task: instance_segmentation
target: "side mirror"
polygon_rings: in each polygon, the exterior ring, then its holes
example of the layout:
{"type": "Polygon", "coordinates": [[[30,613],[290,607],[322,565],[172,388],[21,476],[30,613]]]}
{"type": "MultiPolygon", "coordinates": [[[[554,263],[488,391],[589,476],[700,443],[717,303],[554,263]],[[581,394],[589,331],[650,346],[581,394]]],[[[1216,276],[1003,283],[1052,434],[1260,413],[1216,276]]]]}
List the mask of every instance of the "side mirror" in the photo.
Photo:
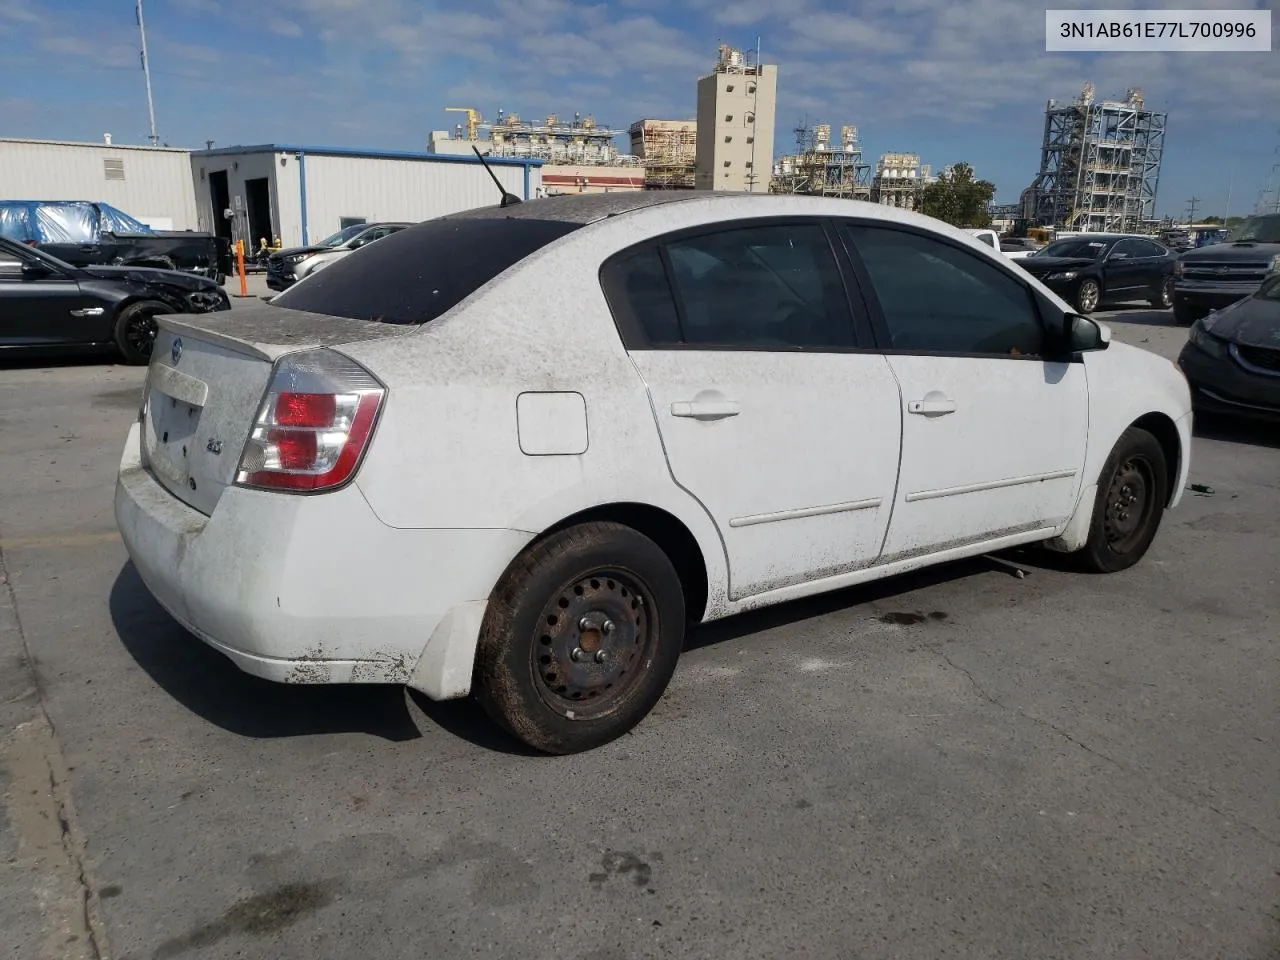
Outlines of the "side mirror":
{"type": "Polygon", "coordinates": [[[1078,314],[1066,313],[1063,319],[1063,343],[1069,353],[1073,354],[1106,349],[1111,340],[1110,329],[1090,318],[1078,314]]]}

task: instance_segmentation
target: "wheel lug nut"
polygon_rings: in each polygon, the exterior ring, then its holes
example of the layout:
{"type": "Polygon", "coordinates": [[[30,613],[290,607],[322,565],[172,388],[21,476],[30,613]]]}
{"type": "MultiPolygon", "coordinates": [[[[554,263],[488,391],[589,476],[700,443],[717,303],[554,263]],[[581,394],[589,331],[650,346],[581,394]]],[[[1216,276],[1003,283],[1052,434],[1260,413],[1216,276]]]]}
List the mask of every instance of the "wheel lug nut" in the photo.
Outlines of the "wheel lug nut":
{"type": "Polygon", "coordinates": [[[578,622],[579,630],[584,631],[591,629],[591,623],[588,617],[584,616],[578,622]]]}
{"type": "Polygon", "coordinates": [[[574,648],[571,652],[571,659],[575,662],[581,661],[584,655],[584,651],[580,648],[574,648]]]}
{"type": "Polygon", "coordinates": [[[606,658],[605,652],[602,650],[596,652],[594,659],[597,664],[603,663],[606,658]]]}
{"type": "Polygon", "coordinates": [[[615,628],[614,622],[610,620],[606,620],[601,627],[604,634],[611,634],[615,628]]]}

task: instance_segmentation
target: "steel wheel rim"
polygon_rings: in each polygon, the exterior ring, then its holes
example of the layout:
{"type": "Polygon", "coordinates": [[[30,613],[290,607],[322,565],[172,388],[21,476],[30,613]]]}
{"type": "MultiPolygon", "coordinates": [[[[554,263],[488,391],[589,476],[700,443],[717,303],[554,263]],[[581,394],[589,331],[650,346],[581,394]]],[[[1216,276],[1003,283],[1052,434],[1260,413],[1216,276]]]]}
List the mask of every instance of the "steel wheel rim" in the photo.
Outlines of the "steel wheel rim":
{"type": "Polygon", "coordinates": [[[1090,311],[1094,309],[1097,305],[1099,294],[1099,289],[1096,283],[1092,281],[1086,281],[1081,285],[1080,296],[1080,303],[1083,310],[1090,311]]]}
{"type": "Polygon", "coordinates": [[[1104,519],[1104,534],[1107,544],[1114,552],[1123,553],[1132,548],[1142,537],[1147,527],[1154,506],[1153,493],[1155,489],[1154,476],[1150,463],[1143,457],[1133,457],[1120,465],[1113,477],[1108,489],[1104,519]]]}
{"type": "Polygon", "coordinates": [[[158,329],[153,314],[143,314],[132,319],[125,330],[125,338],[129,347],[140,354],[147,355],[151,353],[158,329]]]}
{"type": "Polygon", "coordinates": [[[534,684],[544,702],[556,712],[573,719],[591,719],[605,715],[616,709],[643,679],[645,664],[652,659],[657,637],[647,586],[636,574],[606,567],[572,579],[556,592],[540,612],[530,663],[534,684]]]}
{"type": "Polygon", "coordinates": [[[1163,307],[1170,307],[1172,303],[1173,280],[1170,278],[1166,278],[1163,283],[1161,293],[1161,302],[1163,307]]]}

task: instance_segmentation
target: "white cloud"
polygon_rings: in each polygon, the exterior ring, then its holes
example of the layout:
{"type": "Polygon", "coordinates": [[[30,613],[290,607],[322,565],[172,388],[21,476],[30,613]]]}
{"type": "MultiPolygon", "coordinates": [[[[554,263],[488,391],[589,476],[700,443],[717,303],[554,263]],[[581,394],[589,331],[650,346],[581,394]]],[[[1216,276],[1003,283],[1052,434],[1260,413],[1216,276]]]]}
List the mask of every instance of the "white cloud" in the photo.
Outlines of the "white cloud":
{"type": "Polygon", "coordinates": [[[301,26],[295,21],[280,17],[272,17],[267,22],[267,28],[274,34],[285,37],[294,38],[301,36],[303,33],[301,26]]]}

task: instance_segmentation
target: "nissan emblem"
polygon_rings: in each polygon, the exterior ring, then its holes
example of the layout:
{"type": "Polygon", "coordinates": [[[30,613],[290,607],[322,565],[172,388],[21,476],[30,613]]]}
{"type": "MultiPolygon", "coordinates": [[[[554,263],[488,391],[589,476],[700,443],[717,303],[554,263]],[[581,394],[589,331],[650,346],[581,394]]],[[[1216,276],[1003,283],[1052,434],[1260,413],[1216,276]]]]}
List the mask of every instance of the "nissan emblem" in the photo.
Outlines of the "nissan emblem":
{"type": "Polygon", "coordinates": [[[183,349],[182,341],[180,337],[174,339],[171,348],[171,359],[173,364],[177,365],[181,357],[183,349]]]}

